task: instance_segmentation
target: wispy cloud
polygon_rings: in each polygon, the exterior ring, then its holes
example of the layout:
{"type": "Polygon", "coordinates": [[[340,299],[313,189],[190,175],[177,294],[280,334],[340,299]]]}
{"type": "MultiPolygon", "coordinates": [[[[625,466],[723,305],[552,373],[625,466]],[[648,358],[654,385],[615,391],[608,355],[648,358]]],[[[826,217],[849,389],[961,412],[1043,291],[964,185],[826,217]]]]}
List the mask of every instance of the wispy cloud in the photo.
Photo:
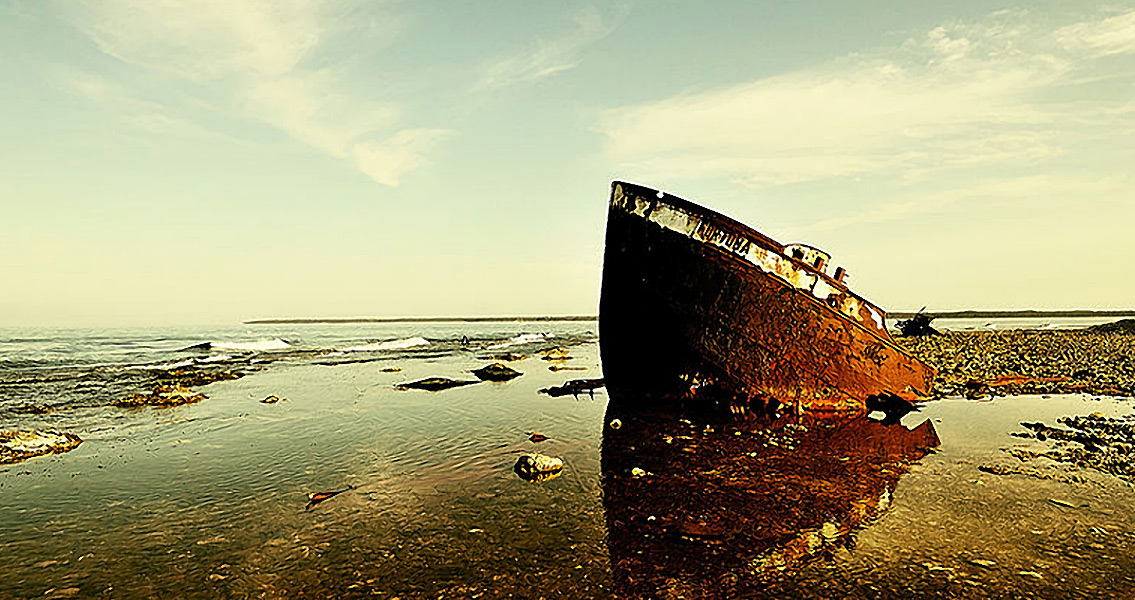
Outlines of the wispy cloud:
{"type": "MultiPolygon", "coordinates": [[[[351,161],[377,182],[396,187],[403,176],[427,163],[424,153],[431,145],[421,141],[427,137],[435,142],[443,138],[436,129],[408,128],[402,107],[391,101],[356,92],[334,60],[324,51],[347,26],[350,5],[335,1],[255,0],[236,2],[229,0],[98,0],[85,3],[74,21],[105,54],[160,78],[158,85],[175,85],[224,115],[266,124],[326,154],[351,161]],[[430,131],[429,136],[412,132],[430,131]]],[[[398,20],[389,18],[385,36],[397,35],[398,20]]],[[[129,110],[132,102],[123,94],[122,110],[129,110]]]]}
{"type": "MultiPolygon", "coordinates": [[[[1061,140],[1084,132],[1072,129],[1088,114],[1097,116],[1126,104],[1113,97],[1060,103],[1043,96],[1066,83],[1085,63],[1104,53],[1131,52],[1134,12],[1042,31],[1023,25],[1024,15],[1009,12],[993,15],[984,23],[948,23],[895,47],[853,55],[802,70],[701,93],[603,112],[597,128],[607,136],[609,158],[638,178],[667,180],[724,177],[753,186],[779,185],[828,179],[879,176],[901,180],[916,180],[940,173],[1006,164],[1024,164],[1058,156],[1066,151],[1061,140]]],[[[1115,126],[1131,127],[1119,111],[1097,134],[1115,137],[1115,126]]]]}
{"type": "Polygon", "coordinates": [[[1088,51],[1098,56],[1135,52],[1135,11],[1132,11],[1096,21],[1072,24],[1058,29],[1053,36],[1062,47],[1073,51],[1088,51]]]}
{"type": "Polygon", "coordinates": [[[563,35],[550,39],[537,39],[532,47],[527,48],[520,54],[499,60],[486,68],[477,87],[480,91],[540,80],[557,73],[574,69],[585,52],[592,44],[608,36],[615,30],[625,11],[614,17],[606,18],[594,7],[581,10],[573,20],[574,27],[563,35]]]}

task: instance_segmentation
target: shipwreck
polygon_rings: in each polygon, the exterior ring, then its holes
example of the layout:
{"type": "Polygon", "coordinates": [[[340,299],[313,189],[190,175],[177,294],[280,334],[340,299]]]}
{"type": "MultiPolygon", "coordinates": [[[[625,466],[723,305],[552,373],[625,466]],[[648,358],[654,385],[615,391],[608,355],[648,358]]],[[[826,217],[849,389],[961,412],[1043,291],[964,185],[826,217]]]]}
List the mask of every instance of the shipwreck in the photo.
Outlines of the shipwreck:
{"type": "Polygon", "coordinates": [[[825,252],[809,245],[780,243],[735,220],[678,197],[637,184],[613,182],[609,204],[600,303],[600,347],[605,379],[614,401],[703,399],[716,405],[727,404],[733,412],[787,405],[799,411],[863,411],[874,403],[907,405],[928,395],[935,372],[896,345],[885,327],[886,312],[849,289],[845,282],[847,272],[825,252]]]}

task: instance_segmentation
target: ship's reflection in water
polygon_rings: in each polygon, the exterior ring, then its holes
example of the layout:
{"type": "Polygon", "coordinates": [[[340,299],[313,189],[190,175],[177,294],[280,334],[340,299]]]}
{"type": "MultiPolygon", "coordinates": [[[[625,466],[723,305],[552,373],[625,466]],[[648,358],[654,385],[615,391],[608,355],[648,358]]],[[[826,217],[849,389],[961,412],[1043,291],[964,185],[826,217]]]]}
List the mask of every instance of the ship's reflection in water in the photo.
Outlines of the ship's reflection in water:
{"type": "Polygon", "coordinates": [[[887,512],[900,477],[940,442],[929,419],[913,429],[864,417],[812,416],[756,419],[684,418],[679,413],[625,408],[613,389],[603,437],[602,471],[609,549],[616,597],[630,598],[681,598],[753,596],[812,561],[833,558],[837,550],[854,546],[856,533],[887,512]]]}

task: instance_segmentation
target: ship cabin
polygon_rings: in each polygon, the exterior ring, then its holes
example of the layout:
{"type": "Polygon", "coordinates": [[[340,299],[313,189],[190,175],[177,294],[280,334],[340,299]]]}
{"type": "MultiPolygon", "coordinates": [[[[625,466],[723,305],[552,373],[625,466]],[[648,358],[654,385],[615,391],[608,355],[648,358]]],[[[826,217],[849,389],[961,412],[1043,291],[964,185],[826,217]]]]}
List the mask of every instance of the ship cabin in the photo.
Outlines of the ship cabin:
{"type": "Polygon", "coordinates": [[[782,254],[793,259],[801,262],[811,269],[825,275],[838,282],[842,283],[847,271],[841,266],[837,266],[829,271],[827,268],[831,261],[831,255],[824,251],[809,245],[796,243],[785,245],[782,250],[782,254]]]}

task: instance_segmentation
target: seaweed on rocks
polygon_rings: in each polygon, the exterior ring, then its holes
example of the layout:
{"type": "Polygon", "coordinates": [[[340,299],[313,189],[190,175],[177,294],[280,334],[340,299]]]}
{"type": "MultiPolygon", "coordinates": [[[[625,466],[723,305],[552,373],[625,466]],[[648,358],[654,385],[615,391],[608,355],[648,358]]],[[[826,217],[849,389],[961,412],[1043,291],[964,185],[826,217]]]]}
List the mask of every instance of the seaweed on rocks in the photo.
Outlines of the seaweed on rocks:
{"type": "Polygon", "coordinates": [[[23,461],[36,456],[67,452],[78,446],[82,441],[77,435],[53,430],[40,430],[24,429],[18,430],[0,431],[0,464],[9,464],[23,461]]]}
{"type": "Polygon", "coordinates": [[[181,386],[164,386],[155,386],[149,393],[140,393],[132,394],[113,403],[114,406],[126,408],[138,408],[146,406],[163,407],[177,406],[199,402],[208,397],[202,393],[195,393],[188,388],[181,386]]]}

